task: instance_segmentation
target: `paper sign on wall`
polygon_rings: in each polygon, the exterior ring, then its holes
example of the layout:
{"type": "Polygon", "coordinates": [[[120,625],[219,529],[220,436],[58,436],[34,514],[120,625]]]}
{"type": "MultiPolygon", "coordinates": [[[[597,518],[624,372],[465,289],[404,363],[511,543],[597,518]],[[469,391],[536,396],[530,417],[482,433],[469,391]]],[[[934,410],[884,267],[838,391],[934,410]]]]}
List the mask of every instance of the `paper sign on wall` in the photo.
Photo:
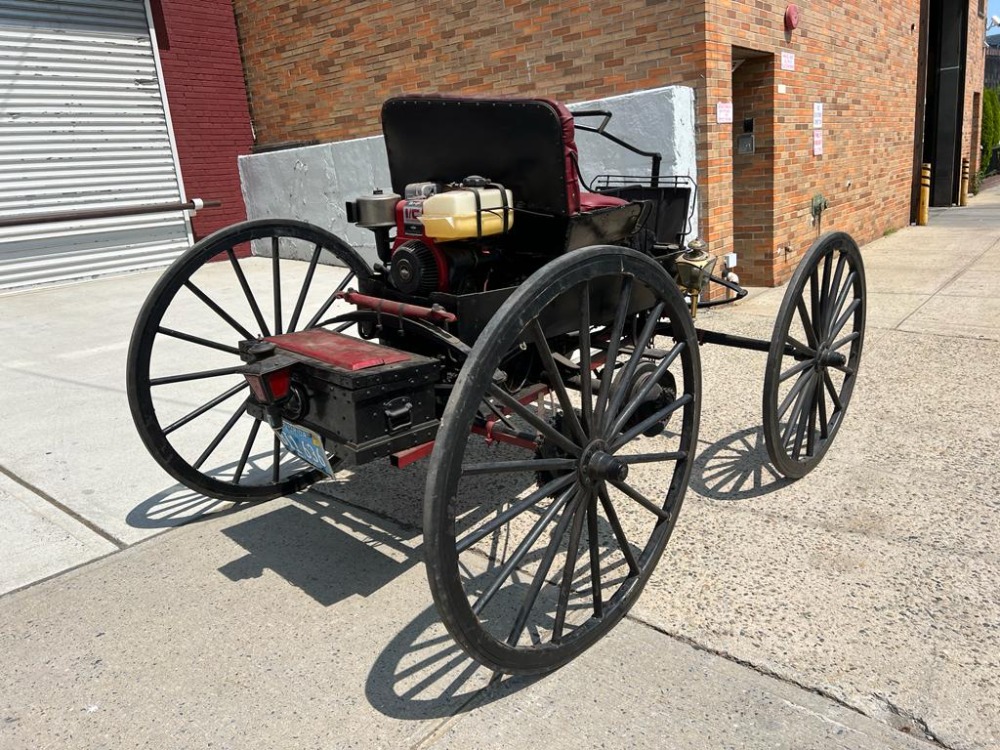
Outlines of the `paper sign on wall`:
{"type": "Polygon", "coordinates": [[[795,55],[791,52],[782,52],[781,59],[781,69],[787,71],[795,71],[795,55]]]}
{"type": "Polygon", "coordinates": [[[813,122],[813,129],[821,129],[823,126],[823,103],[818,102],[814,103],[813,122]]]}
{"type": "Polygon", "coordinates": [[[814,155],[818,156],[823,154],[823,132],[820,128],[813,131],[814,136],[813,141],[814,141],[813,145],[814,155]]]}
{"type": "Polygon", "coordinates": [[[728,101],[726,102],[717,102],[717,123],[722,124],[733,123],[733,103],[728,101]]]}

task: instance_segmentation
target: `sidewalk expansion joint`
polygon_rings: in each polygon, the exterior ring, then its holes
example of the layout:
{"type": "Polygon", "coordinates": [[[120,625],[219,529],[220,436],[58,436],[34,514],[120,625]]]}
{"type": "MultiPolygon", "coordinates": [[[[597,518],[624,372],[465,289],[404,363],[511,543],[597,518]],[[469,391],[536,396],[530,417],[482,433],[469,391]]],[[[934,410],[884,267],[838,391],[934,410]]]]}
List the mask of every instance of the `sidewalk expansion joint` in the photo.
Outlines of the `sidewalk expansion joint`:
{"type": "Polygon", "coordinates": [[[933,299],[951,284],[964,274],[976,263],[1000,244],[1000,238],[993,240],[984,251],[971,259],[946,280],[936,289],[930,293],[925,301],[912,311],[892,329],[887,330],[900,330],[900,327],[927,305],[933,299]]]}
{"type": "Polygon", "coordinates": [[[43,490],[17,475],[6,467],[0,464],[0,473],[53,506],[105,540],[116,546],[120,550],[124,549],[130,545],[101,528],[91,521],[54,498],[43,490]]]}
{"type": "Polygon", "coordinates": [[[751,670],[763,676],[768,677],[828,700],[845,709],[869,719],[882,723],[915,739],[920,739],[945,750],[955,750],[950,746],[944,743],[930,730],[926,722],[910,712],[896,706],[881,695],[872,695],[878,702],[886,706],[889,713],[903,721],[899,722],[885,722],[856,706],[821,688],[802,683],[792,678],[746,660],[724,651],[702,644],[687,636],[675,633],[631,613],[626,615],[626,619],[700,651],[720,658],[751,670]]]}

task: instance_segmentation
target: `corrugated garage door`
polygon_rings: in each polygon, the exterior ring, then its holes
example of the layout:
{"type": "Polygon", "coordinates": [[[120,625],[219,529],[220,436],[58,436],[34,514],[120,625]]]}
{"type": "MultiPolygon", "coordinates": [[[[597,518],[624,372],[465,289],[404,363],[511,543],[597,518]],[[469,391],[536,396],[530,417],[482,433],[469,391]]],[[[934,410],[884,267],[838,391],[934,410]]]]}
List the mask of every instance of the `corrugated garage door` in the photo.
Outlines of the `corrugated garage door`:
{"type": "MultiPolygon", "coordinates": [[[[160,86],[144,0],[0,0],[0,217],[30,217],[35,214],[178,202],[182,195],[160,86]]],[[[0,227],[0,290],[166,264],[189,244],[189,227],[183,213],[0,227]]]]}

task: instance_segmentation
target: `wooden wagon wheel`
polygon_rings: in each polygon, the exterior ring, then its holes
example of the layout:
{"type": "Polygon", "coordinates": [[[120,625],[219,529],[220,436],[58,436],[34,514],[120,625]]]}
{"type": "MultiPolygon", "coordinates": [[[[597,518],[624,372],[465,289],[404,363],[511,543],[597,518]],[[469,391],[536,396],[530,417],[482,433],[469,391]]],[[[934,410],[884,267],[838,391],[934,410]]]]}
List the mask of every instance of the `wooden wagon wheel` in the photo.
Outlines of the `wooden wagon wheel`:
{"type": "Polygon", "coordinates": [[[445,625],[468,654],[491,669],[513,673],[538,673],[558,668],[598,640],[620,620],[636,600],[661,555],[676,522],[693,464],[700,411],[700,359],[692,321],[677,287],[659,265],[634,250],[599,245],[560,256],[522,283],[483,330],[458,378],[442,419],[428,477],[424,522],[427,568],[432,594],[445,625]],[[551,395],[544,410],[512,388],[502,369],[506,354],[519,348],[533,355],[551,395]],[[485,421],[522,436],[521,449],[497,448],[496,460],[485,460],[470,447],[470,428],[485,421]]]}
{"type": "Polygon", "coordinates": [[[129,351],[126,378],[129,405],[140,436],[156,461],[178,481],[208,496],[234,501],[263,500],[297,491],[319,479],[320,473],[287,453],[270,428],[246,411],[248,385],[237,369],[242,365],[236,345],[241,341],[307,329],[334,315],[335,294],[371,271],[355,250],[329,232],[302,222],[287,220],[262,220],[236,224],[201,240],[169,267],[151,291],[137,319],[129,351]],[[250,255],[252,245],[270,257],[250,255]]]}
{"type": "Polygon", "coordinates": [[[866,289],[864,268],[858,246],[846,232],[826,233],[817,240],[803,258],[789,284],[776,319],[766,366],[763,397],[763,421],[765,441],[769,456],[776,469],[788,478],[800,478],[813,469],[825,455],[841,426],[854,389],[861,357],[866,321],[866,289]]]}

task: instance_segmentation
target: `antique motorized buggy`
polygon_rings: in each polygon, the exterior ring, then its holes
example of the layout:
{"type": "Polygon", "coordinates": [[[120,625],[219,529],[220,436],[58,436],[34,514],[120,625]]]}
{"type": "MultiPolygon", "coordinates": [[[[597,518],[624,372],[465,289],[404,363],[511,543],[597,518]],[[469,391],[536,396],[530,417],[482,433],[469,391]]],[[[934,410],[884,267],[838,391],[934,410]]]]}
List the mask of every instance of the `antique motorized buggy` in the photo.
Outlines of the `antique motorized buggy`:
{"type": "Polygon", "coordinates": [[[706,286],[718,281],[740,296],[744,290],[716,274],[704,244],[686,237],[694,187],[686,178],[660,176],[660,159],[609,134],[607,112],[576,112],[593,123],[551,101],[415,96],[388,100],[382,114],[393,192],[368,194],[347,205],[348,219],[372,231],[379,261],[371,265],[352,247],[323,229],[293,220],[258,220],[231,226],[197,243],[160,278],[140,313],[130,347],[127,378],[130,406],[143,441],[164,469],[195,492],[236,502],[261,500],[296,492],[327,476],[385,457],[400,468],[429,455],[424,510],[425,560],[434,601],[448,630],[471,656],[495,670],[525,674],[555,669],[591,645],[622,618],[647,582],[674,528],[695,460],[701,401],[700,344],[710,342],[768,352],[763,399],[764,436],[772,464],[787,477],[801,477],[821,460],[841,426],[857,376],[865,324],[865,280],[859,249],[843,232],[824,235],[807,251],[789,285],[769,342],[695,329],[693,313],[706,286]],[[582,188],[574,128],[593,131],[651,160],[644,175],[603,177],[582,188]]]}

